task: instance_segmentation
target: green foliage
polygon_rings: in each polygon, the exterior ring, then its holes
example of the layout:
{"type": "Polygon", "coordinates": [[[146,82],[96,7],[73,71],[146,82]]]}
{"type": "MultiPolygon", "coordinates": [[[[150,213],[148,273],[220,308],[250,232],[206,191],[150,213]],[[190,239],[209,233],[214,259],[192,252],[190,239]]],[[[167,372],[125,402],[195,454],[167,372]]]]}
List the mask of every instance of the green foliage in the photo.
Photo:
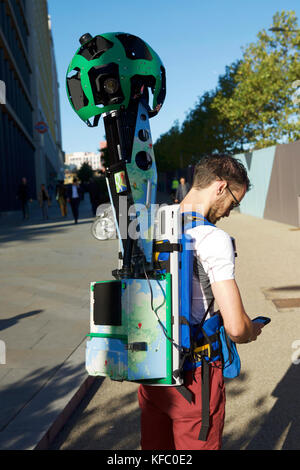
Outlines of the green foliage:
{"type": "Polygon", "coordinates": [[[227,118],[220,115],[216,109],[212,106],[217,93],[221,92],[222,96],[229,97],[232,95],[235,85],[234,77],[239,64],[239,61],[226,68],[225,74],[219,77],[218,86],[214,91],[204,93],[204,96],[199,97],[194,109],[190,111],[180,128],[178,121],[176,121],[170,130],[159,138],[154,146],[154,150],[159,171],[174,170],[184,167],[197,161],[204,155],[217,152],[232,151],[240,148],[237,142],[230,126],[227,118]]]}
{"type": "Polygon", "coordinates": [[[162,135],[156,142],[154,146],[155,158],[156,158],[157,166],[159,171],[166,171],[172,169],[176,169],[180,166],[181,143],[182,141],[180,129],[178,120],[176,121],[171,128],[167,133],[162,135]]]}
{"type": "Polygon", "coordinates": [[[205,93],[200,97],[194,108],[188,114],[181,127],[176,121],[171,129],[156,141],[154,148],[159,171],[173,170],[197,161],[201,156],[218,152],[237,153],[246,149],[257,149],[280,143],[292,142],[300,138],[299,99],[295,99],[295,83],[300,83],[300,62],[299,58],[300,46],[300,33],[295,13],[282,11],[273,16],[273,28],[281,28],[285,31],[268,32],[264,30],[258,33],[256,42],[248,45],[243,51],[243,58],[226,67],[224,75],[220,75],[216,89],[205,93]]]}
{"type": "Polygon", "coordinates": [[[77,175],[79,179],[82,183],[88,182],[93,175],[94,174],[93,170],[91,166],[88,162],[84,162],[81,166],[79,170],[77,171],[77,175]]]}
{"type": "Polygon", "coordinates": [[[264,30],[258,34],[258,41],[247,46],[235,76],[236,85],[232,96],[228,98],[218,93],[214,101],[213,107],[219,113],[221,117],[227,119],[236,133],[236,137],[245,144],[249,144],[253,150],[280,143],[292,142],[300,138],[299,104],[293,102],[293,83],[300,78],[300,63],[299,59],[300,39],[300,33],[298,29],[297,19],[294,12],[282,12],[274,14],[272,27],[286,30],[269,33],[264,30]]]}

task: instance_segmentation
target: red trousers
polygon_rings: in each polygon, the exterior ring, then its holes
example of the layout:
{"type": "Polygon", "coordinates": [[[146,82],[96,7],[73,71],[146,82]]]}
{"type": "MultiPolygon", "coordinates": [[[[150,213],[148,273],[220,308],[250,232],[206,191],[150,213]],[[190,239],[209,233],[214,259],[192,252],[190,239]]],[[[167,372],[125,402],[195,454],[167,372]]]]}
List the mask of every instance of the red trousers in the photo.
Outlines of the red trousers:
{"type": "Polygon", "coordinates": [[[225,387],[221,368],[210,367],[210,427],[206,441],[198,440],[201,424],[202,411],[201,394],[201,368],[197,368],[195,372],[195,381],[190,371],[186,373],[185,382],[186,387],[194,394],[193,402],[189,403],[174,386],[162,386],[140,385],[138,392],[139,403],[141,410],[141,450],[219,450],[221,446],[225,415],[225,387]]]}

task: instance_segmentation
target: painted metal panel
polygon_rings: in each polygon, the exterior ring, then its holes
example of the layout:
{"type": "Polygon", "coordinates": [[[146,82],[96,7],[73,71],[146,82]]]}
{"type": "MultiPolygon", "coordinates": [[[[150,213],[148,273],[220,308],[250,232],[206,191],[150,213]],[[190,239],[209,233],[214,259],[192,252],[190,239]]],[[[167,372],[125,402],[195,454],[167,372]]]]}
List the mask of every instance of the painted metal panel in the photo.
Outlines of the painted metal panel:
{"type": "Polygon", "coordinates": [[[244,164],[248,171],[248,175],[250,179],[252,186],[251,190],[246,194],[240,205],[240,212],[262,218],[264,217],[265,203],[267,195],[275,156],[276,146],[272,146],[267,148],[251,152],[235,155],[235,158],[238,158],[244,164]]]}
{"type": "Polygon", "coordinates": [[[300,141],[292,143],[277,146],[275,158],[265,206],[264,217],[265,218],[296,226],[299,226],[298,203],[298,197],[300,193],[300,141]]]}

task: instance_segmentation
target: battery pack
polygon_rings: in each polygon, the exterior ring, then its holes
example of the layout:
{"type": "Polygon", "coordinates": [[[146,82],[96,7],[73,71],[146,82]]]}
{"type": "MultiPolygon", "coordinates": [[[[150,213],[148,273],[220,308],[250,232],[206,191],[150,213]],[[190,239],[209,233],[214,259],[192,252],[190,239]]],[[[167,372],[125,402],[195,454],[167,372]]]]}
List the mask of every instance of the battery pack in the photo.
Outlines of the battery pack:
{"type": "Polygon", "coordinates": [[[91,330],[86,347],[86,369],[90,375],[107,376],[114,380],[143,381],[151,381],[168,384],[172,381],[172,351],[171,338],[172,334],[171,275],[167,274],[158,279],[126,279],[119,281],[96,282],[91,284],[91,330]]]}

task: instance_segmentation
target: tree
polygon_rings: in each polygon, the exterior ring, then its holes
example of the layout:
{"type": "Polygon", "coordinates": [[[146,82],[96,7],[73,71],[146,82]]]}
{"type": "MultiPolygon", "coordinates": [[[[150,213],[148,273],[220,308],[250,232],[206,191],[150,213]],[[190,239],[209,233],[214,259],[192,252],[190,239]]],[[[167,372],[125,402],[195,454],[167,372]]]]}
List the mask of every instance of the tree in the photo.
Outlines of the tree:
{"type": "Polygon", "coordinates": [[[235,75],[239,65],[238,61],[226,67],[225,73],[219,77],[216,89],[209,92],[205,92],[200,98],[194,109],[188,115],[182,126],[182,137],[185,143],[185,148],[192,160],[198,160],[201,156],[214,153],[233,152],[239,148],[239,144],[236,140],[235,134],[229,123],[228,118],[221,115],[213,105],[215,98],[218,94],[228,99],[232,96],[236,85],[235,80],[235,75]]]}
{"type": "Polygon", "coordinates": [[[93,177],[94,172],[91,166],[88,162],[84,162],[81,166],[79,170],[77,171],[77,175],[80,181],[83,183],[89,182],[90,178],[93,177]]]}
{"type": "Polygon", "coordinates": [[[300,33],[296,31],[298,28],[297,19],[294,12],[283,12],[274,14],[273,21],[273,28],[280,28],[285,30],[268,34],[264,29],[258,33],[258,41],[249,45],[244,51],[243,58],[240,62],[234,77],[235,85],[233,92],[230,96],[224,96],[219,89],[213,102],[212,107],[218,112],[221,119],[226,119],[242,146],[247,145],[254,149],[258,149],[274,144],[294,141],[300,138],[299,102],[292,99],[295,91],[293,84],[300,76],[300,63],[299,59],[300,39],[300,33]]]}
{"type": "Polygon", "coordinates": [[[203,156],[209,154],[217,152],[231,152],[241,149],[227,118],[222,116],[212,105],[217,93],[226,98],[231,96],[236,85],[234,78],[239,65],[239,60],[231,65],[226,67],[225,74],[219,77],[217,88],[209,92],[205,92],[198,100],[194,108],[188,114],[181,127],[177,120],[168,132],[160,136],[155,145],[154,149],[159,170],[163,171],[168,170],[175,170],[196,162],[203,156]]]}
{"type": "Polygon", "coordinates": [[[157,167],[159,171],[164,171],[175,170],[182,166],[183,166],[182,153],[182,143],[180,126],[178,121],[175,121],[173,125],[170,130],[166,133],[161,135],[154,145],[154,150],[157,167]]]}

